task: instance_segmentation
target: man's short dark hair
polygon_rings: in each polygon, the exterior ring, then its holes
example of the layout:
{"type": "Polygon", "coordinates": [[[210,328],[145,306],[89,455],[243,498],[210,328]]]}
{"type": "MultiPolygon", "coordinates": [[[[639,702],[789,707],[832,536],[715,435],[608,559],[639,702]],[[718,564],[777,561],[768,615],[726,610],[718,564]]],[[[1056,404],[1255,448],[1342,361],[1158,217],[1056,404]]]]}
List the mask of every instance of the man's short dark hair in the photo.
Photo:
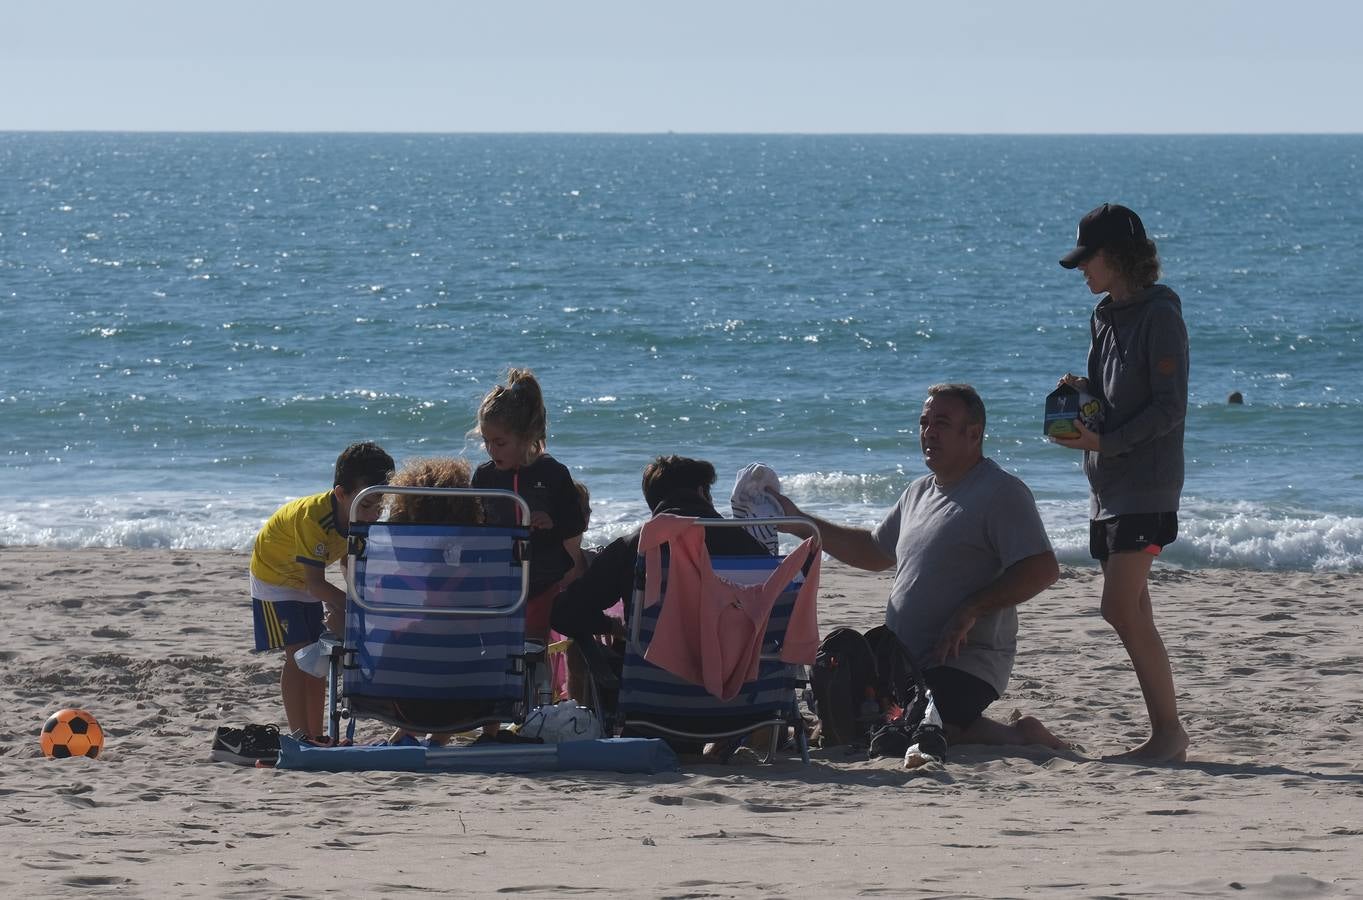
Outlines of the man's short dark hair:
{"type": "Polygon", "coordinates": [[[342,487],[345,491],[354,492],[369,486],[386,484],[395,468],[393,458],[374,442],[362,442],[349,445],[338,457],[335,465],[333,485],[342,487]]]}
{"type": "Polygon", "coordinates": [[[707,461],[672,455],[658,457],[644,469],[642,480],[643,494],[651,512],[656,512],[660,505],[675,494],[694,493],[704,496],[705,492],[716,480],[716,471],[713,465],[707,461]]]}
{"type": "Polygon", "coordinates": [[[957,398],[965,405],[969,422],[973,424],[979,424],[983,430],[986,423],[986,409],[983,401],[974,387],[968,384],[960,383],[939,383],[931,386],[928,390],[928,397],[948,396],[957,398]]]}

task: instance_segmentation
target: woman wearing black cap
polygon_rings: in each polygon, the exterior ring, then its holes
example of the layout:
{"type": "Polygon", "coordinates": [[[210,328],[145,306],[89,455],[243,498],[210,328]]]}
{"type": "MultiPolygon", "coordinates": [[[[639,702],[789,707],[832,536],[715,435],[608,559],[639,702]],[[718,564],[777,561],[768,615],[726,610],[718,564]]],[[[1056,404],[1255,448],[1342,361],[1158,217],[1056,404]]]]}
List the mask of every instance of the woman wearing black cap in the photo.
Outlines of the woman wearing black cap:
{"type": "Polygon", "coordinates": [[[1161,270],[1156,249],[1135,212],[1117,204],[1103,204],[1081,219],[1076,247],[1060,260],[1062,267],[1081,270],[1091,293],[1105,295],[1093,311],[1086,376],[1067,374],[1060,380],[1101,399],[1105,415],[1097,433],[1076,420],[1077,436],[1052,440],[1066,447],[1084,451],[1084,470],[1091,487],[1090,553],[1103,567],[1102,614],[1120,636],[1135,669],[1151,722],[1151,738],[1116,758],[1156,762],[1184,760],[1189,739],[1179,719],[1171,666],[1153,617],[1147,579],[1154,559],[1177,536],[1177,513],[1184,475],[1183,441],[1188,379],[1188,343],[1178,295],[1157,281],[1161,270]]]}

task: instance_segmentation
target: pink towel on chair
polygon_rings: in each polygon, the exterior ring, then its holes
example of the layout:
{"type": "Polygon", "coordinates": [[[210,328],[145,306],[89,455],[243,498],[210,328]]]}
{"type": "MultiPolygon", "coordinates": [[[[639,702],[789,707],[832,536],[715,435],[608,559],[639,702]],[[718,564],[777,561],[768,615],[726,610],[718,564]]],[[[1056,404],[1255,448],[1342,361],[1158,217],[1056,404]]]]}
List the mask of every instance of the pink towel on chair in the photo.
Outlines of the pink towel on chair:
{"type": "Polygon", "coordinates": [[[659,603],[662,578],[661,545],[669,544],[670,556],[667,577],[667,602],[661,611],[645,660],[683,679],[702,686],[711,694],[726,702],[739,694],[743,684],[756,678],[767,624],[777,599],[813,554],[812,564],[796,599],[780,656],[787,663],[812,664],[819,640],[816,605],[821,549],[813,538],[804,540],[761,585],[739,585],[719,577],[713,570],[703,527],[693,527],[694,518],[659,514],[643,525],[638,550],[645,555],[646,579],[644,606],[659,603]]]}

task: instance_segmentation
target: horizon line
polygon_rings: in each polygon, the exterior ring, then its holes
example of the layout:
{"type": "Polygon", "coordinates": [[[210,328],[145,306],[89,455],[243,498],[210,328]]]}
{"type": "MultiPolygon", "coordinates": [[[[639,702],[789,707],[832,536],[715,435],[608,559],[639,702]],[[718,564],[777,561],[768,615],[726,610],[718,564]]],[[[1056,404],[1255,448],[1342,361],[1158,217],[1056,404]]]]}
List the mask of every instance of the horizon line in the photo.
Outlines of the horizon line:
{"type": "Polygon", "coordinates": [[[185,129],[135,128],[122,129],[88,128],[42,128],[32,129],[0,127],[0,135],[66,135],[89,134],[112,135],[263,135],[482,136],[583,136],[683,137],[1037,137],[1363,137],[1363,130],[1349,131],[1149,131],[1073,131],[831,131],[643,130],[635,131],[585,130],[509,130],[500,131],[462,130],[278,129],[189,128],[185,129]]]}

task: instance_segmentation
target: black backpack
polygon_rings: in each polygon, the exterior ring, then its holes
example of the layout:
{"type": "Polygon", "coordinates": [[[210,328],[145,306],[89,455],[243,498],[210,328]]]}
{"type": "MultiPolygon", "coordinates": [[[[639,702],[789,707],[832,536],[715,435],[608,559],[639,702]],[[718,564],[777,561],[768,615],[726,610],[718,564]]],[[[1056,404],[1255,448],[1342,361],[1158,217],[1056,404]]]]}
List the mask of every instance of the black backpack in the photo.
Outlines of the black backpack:
{"type": "Polygon", "coordinates": [[[897,635],[887,626],[882,625],[870,629],[864,636],[875,657],[877,677],[877,695],[887,713],[894,714],[895,707],[907,714],[918,704],[926,705],[923,681],[921,674],[897,635]]]}
{"type": "Polygon", "coordinates": [[[865,745],[869,731],[882,715],[877,693],[877,667],[874,651],[861,633],[849,627],[838,627],[823,638],[817,649],[811,677],[812,696],[809,703],[818,721],[815,737],[821,747],[865,745]]]}
{"type": "Polygon", "coordinates": [[[816,735],[820,747],[845,746],[871,750],[871,755],[901,755],[915,736],[927,706],[927,687],[899,637],[882,624],[862,635],[857,629],[833,629],[820,643],[815,655],[810,706],[819,722],[816,735]]]}
{"type": "Polygon", "coordinates": [[[921,674],[897,636],[887,626],[879,626],[867,632],[866,638],[875,653],[881,700],[887,711],[882,719],[873,729],[869,737],[868,755],[902,757],[910,746],[917,745],[921,753],[946,761],[947,743],[944,732],[935,722],[925,721],[929,697],[929,690],[921,674]]]}
{"type": "Polygon", "coordinates": [[[864,635],[852,628],[837,627],[822,640],[817,650],[811,678],[812,694],[810,705],[818,721],[817,738],[821,747],[847,746],[867,747],[873,733],[890,718],[902,720],[905,714],[922,716],[920,676],[898,637],[885,626],[877,626],[864,635]]]}

